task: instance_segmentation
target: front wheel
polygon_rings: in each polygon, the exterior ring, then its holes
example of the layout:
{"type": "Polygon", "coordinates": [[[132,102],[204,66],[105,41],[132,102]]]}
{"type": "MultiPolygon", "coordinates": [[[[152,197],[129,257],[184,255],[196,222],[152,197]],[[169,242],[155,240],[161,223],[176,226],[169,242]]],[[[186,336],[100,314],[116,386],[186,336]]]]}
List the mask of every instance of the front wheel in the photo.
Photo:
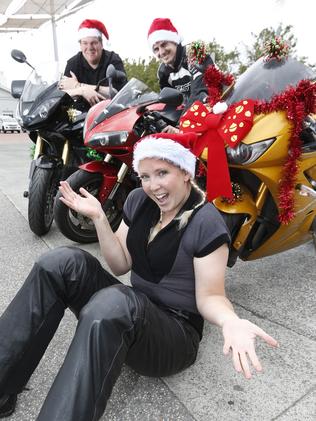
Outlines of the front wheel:
{"type": "MultiPolygon", "coordinates": [[[[90,243],[99,241],[97,235],[93,222],[88,218],[80,214],[69,208],[59,200],[61,194],[57,192],[54,208],[54,213],[55,221],[62,234],[71,240],[80,243],[90,243]]],[[[92,173],[81,170],[76,170],[67,180],[74,191],[78,193],[80,186],[84,188],[91,194],[97,197],[104,177],[99,173],[92,173]]],[[[124,185],[121,185],[116,192],[113,199],[104,201],[103,208],[111,226],[114,232],[118,227],[122,218],[123,205],[129,191],[124,185]]]]}
{"type": "Polygon", "coordinates": [[[30,228],[36,235],[41,236],[47,233],[51,226],[53,219],[53,213],[54,199],[58,188],[59,180],[59,171],[55,168],[45,169],[36,167],[30,182],[28,198],[29,199],[28,206],[28,219],[30,228]]]}

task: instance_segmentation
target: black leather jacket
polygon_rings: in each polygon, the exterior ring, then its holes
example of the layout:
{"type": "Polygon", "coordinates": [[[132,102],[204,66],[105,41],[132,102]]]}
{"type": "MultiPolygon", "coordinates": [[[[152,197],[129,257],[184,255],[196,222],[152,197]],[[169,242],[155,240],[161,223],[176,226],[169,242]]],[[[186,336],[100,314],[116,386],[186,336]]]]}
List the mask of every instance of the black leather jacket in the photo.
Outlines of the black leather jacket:
{"type": "Polygon", "coordinates": [[[204,71],[209,65],[213,65],[214,63],[211,57],[207,55],[203,65],[193,65],[188,63],[186,51],[186,47],[178,43],[176,54],[176,59],[173,67],[170,66],[163,63],[160,64],[157,75],[159,80],[160,88],[171,87],[180,91],[184,96],[184,102],[185,106],[188,106],[196,100],[204,101],[207,97],[207,88],[204,83],[203,78],[204,71]]]}

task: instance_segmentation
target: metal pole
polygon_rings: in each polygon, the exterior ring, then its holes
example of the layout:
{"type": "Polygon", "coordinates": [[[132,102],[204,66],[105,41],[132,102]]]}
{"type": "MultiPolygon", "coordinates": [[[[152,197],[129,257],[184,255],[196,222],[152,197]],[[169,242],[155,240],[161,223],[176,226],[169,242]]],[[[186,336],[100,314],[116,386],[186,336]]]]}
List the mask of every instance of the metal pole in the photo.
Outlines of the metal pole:
{"type": "Polygon", "coordinates": [[[59,62],[58,51],[57,38],[56,29],[56,25],[54,11],[54,0],[50,0],[51,12],[51,17],[52,31],[53,39],[54,53],[54,57],[56,62],[59,62]]]}

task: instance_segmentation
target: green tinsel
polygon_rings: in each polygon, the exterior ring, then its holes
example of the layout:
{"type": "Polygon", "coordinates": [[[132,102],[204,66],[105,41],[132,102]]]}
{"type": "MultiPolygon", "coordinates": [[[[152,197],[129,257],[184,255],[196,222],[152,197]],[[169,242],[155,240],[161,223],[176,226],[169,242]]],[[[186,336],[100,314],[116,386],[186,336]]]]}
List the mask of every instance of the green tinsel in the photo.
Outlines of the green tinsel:
{"type": "Polygon", "coordinates": [[[85,148],[87,149],[86,154],[87,157],[93,160],[100,161],[101,161],[105,158],[104,157],[102,154],[100,154],[95,150],[91,148],[85,148]]]}
{"type": "Polygon", "coordinates": [[[35,149],[36,145],[34,144],[33,143],[30,147],[30,156],[32,160],[34,159],[35,149]]]}

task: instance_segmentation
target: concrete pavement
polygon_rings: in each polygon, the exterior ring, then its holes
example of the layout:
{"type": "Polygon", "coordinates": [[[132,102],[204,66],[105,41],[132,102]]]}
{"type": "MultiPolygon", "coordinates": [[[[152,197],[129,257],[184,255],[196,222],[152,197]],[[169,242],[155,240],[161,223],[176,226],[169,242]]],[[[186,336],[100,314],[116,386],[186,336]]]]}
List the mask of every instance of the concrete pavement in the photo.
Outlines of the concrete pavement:
{"type": "MultiPolygon", "coordinates": [[[[234,371],[230,360],[222,354],[222,339],[218,327],[208,325],[205,330],[197,361],[191,368],[177,375],[161,379],[153,379],[139,376],[125,366],[116,385],[102,420],[119,421],[266,421],[274,420],[287,421],[316,421],[316,301],[315,252],[312,244],[307,244],[294,250],[254,262],[239,262],[227,272],[227,292],[238,314],[258,324],[280,342],[280,348],[274,351],[258,340],[258,353],[264,367],[264,372],[248,381],[234,371]]],[[[46,236],[38,238],[30,231],[27,221],[27,199],[23,198],[23,192],[27,187],[30,143],[25,135],[7,134],[0,137],[0,315],[15,294],[31,267],[35,258],[49,249],[66,244],[74,244],[62,236],[54,225],[46,236]]],[[[76,325],[75,317],[67,312],[53,340],[25,390],[19,397],[16,413],[9,419],[13,421],[29,421],[35,419],[52,382],[62,362],[76,325]]],[[[94,244],[82,247],[100,258],[98,246],[94,244]]]]}

